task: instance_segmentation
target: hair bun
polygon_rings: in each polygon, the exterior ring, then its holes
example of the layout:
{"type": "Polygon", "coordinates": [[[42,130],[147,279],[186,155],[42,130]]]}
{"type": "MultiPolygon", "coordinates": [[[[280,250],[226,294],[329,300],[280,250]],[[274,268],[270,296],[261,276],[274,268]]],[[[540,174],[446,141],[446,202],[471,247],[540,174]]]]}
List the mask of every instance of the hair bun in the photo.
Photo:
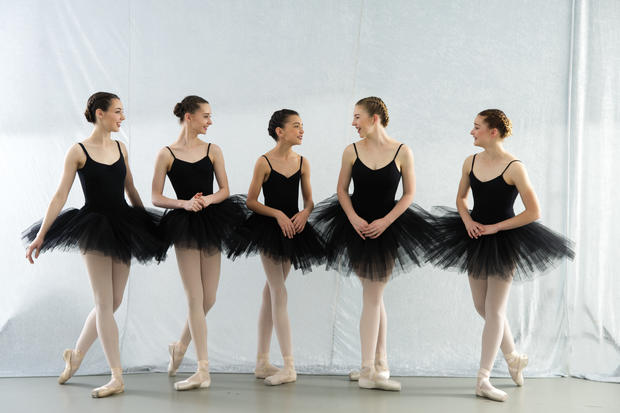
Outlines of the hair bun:
{"type": "Polygon", "coordinates": [[[184,114],[183,108],[183,104],[180,102],[178,102],[174,107],[173,111],[174,115],[180,118],[182,118],[184,114]]]}

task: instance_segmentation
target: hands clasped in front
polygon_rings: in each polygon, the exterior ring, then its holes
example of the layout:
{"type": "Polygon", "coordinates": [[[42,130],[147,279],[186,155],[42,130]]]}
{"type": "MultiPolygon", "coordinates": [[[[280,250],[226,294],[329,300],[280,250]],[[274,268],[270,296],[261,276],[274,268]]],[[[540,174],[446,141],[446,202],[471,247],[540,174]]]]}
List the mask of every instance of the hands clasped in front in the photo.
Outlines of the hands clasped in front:
{"type": "Polygon", "coordinates": [[[212,195],[203,196],[201,192],[197,192],[191,199],[183,201],[183,206],[182,204],[183,209],[188,211],[197,212],[203,209],[208,207],[212,202],[212,195]]]}

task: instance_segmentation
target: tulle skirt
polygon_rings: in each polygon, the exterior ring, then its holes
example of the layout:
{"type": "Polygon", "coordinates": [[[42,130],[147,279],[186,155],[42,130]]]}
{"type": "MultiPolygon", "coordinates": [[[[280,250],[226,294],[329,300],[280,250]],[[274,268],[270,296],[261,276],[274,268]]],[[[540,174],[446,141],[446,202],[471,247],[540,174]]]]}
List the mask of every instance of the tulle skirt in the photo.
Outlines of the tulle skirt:
{"type": "Polygon", "coordinates": [[[311,224],[307,222],[303,230],[291,239],[284,236],[275,218],[270,217],[255,213],[251,213],[244,223],[237,228],[231,235],[228,241],[229,248],[228,257],[234,260],[238,257],[243,255],[247,256],[259,253],[278,261],[290,261],[295,269],[300,269],[303,273],[311,271],[312,267],[324,264],[325,250],[322,240],[311,224]]]}
{"type": "MultiPolygon", "coordinates": [[[[101,253],[124,262],[129,263],[133,257],[142,263],[155,259],[159,260],[163,259],[162,250],[162,242],[157,226],[160,215],[142,208],[125,205],[111,210],[100,210],[85,206],[80,209],[71,208],[63,210],[53,222],[46,235],[41,248],[41,253],[57,249],[65,250],[78,249],[84,253],[92,251],[101,253]]],[[[34,240],[42,224],[42,219],[31,226],[22,233],[23,240],[29,242],[34,240]]]]}
{"type": "Polygon", "coordinates": [[[353,273],[364,278],[374,280],[384,280],[392,276],[409,270],[414,266],[421,266],[425,261],[425,254],[435,241],[435,233],[431,215],[416,205],[412,205],[399,216],[379,237],[362,239],[354,229],[341,206],[335,194],[317,205],[313,213],[312,222],[321,235],[325,243],[327,252],[327,267],[338,271],[344,275],[349,275],[353,273]]]}
{"type": "Polygon", "coordinates": [[[237,196],[232,196],[219,203],[210,205],[206,208],[196,212],[189,211],[182,209],[175,209],[167,211],[161,220],[160,227],[166,251],[172,245],[187,248],[222,252],[228,250],[228,241],[232,232],[243,222],[248,213],[245,207],[245,200],[237,196]]]}
{"type": "Polygon", "coordinates": [[[440,235],[438,242],[428,256],[429,261],[439,267],[446,269],[450,268],[467,273],[474,278],[481,279],[496,277],[518,281],[529,280],[551,268],[563,257],[574,258],[574,253],[571,241],[561,235],[554,232],[538,222],[534,222],[520,227],[473,239],[467,234],[466,228],[458,212],[451,208],[439,207],[435,221],[440,235]]]}

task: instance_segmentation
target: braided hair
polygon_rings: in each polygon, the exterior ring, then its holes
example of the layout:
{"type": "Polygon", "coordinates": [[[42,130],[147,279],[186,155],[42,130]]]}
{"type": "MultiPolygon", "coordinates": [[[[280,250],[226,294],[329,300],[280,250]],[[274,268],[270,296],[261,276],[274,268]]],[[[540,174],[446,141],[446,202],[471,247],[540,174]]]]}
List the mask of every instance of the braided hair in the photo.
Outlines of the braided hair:
{"type": "Polygon", "coordinates": [[[495,128],[499,131],[501,138],[506,138],[512,134],[512,124],[509,118],[505,114],[504,112],[498,109],[489,109],[481,111],[478,115],[484,117],[484,121],[490,129],[495,128]]]}
{"type": "Polygon", "coordinates": [[[381,120],[381,124],[386,128],[389,122],[389,117],[387,108],[385,104],[381,98],[373,96],[370,97],[367,97],[360,100],[356,103],[356,106],[360,106],[364,108],[370,116],[378,115],[381,120]]]}

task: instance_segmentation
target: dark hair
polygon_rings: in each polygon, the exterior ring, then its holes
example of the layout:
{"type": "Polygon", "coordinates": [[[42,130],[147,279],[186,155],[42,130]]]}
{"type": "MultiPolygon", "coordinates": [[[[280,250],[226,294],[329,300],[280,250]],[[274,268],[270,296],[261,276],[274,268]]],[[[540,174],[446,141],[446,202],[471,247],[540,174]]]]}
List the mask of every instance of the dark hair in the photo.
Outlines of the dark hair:
{"type": "Polygon", "coordinates": [[[278,138],[276,131],[277,127],[283,128],[284,125],[289,117],[295,115],[299,116],[298,112],[290,109],[282,109],[273,113],[270,119],[268,126],[268,132],[271,137],[277,142],[278,138]]]}
{"type": "Polygon", "coordinates": [[[189,95],[184,98],[181,102],[177,102],[173,110],[174,115],[178,117],[181,124],[183,122],[183,118],[186,113],[190,113],[191,114],[198,110],[201,104],[209,104],[209,102],[203,98],[199,96],[193,95],[189,95]]]}
{"type": "Polygon", "coordinates": [[[501,138],[506,138],[512,134],[512,124],[509,118],[505,114],[504,112],[498,109],[489,109],[481,111],[478,115],[484,117],[484,121],[490,129],[495,128],[499,131],[501,138]]]}
{"type": "Polygon", "coordinates": [[[359,100],[356,104],[356,106],[361,106],[367,111],[370,116],[378,115],[381,120],[382,126],[387,127],[389,120],[388,111],[386,106],[382,99],[378,97],[370,96],[359,100]]]}
{"type": "Polygon", "coordinates": [[[86,109],[84,113],[87,121],[94,124],[96,123],[96,117],[95,113],[97,109],[102,109],[104,112],[107,111],[113,99],[118,99],[120,100],[118,96],[112,93],[104,92],[97,92],[90,96],[87,102],[86,109]]]}

